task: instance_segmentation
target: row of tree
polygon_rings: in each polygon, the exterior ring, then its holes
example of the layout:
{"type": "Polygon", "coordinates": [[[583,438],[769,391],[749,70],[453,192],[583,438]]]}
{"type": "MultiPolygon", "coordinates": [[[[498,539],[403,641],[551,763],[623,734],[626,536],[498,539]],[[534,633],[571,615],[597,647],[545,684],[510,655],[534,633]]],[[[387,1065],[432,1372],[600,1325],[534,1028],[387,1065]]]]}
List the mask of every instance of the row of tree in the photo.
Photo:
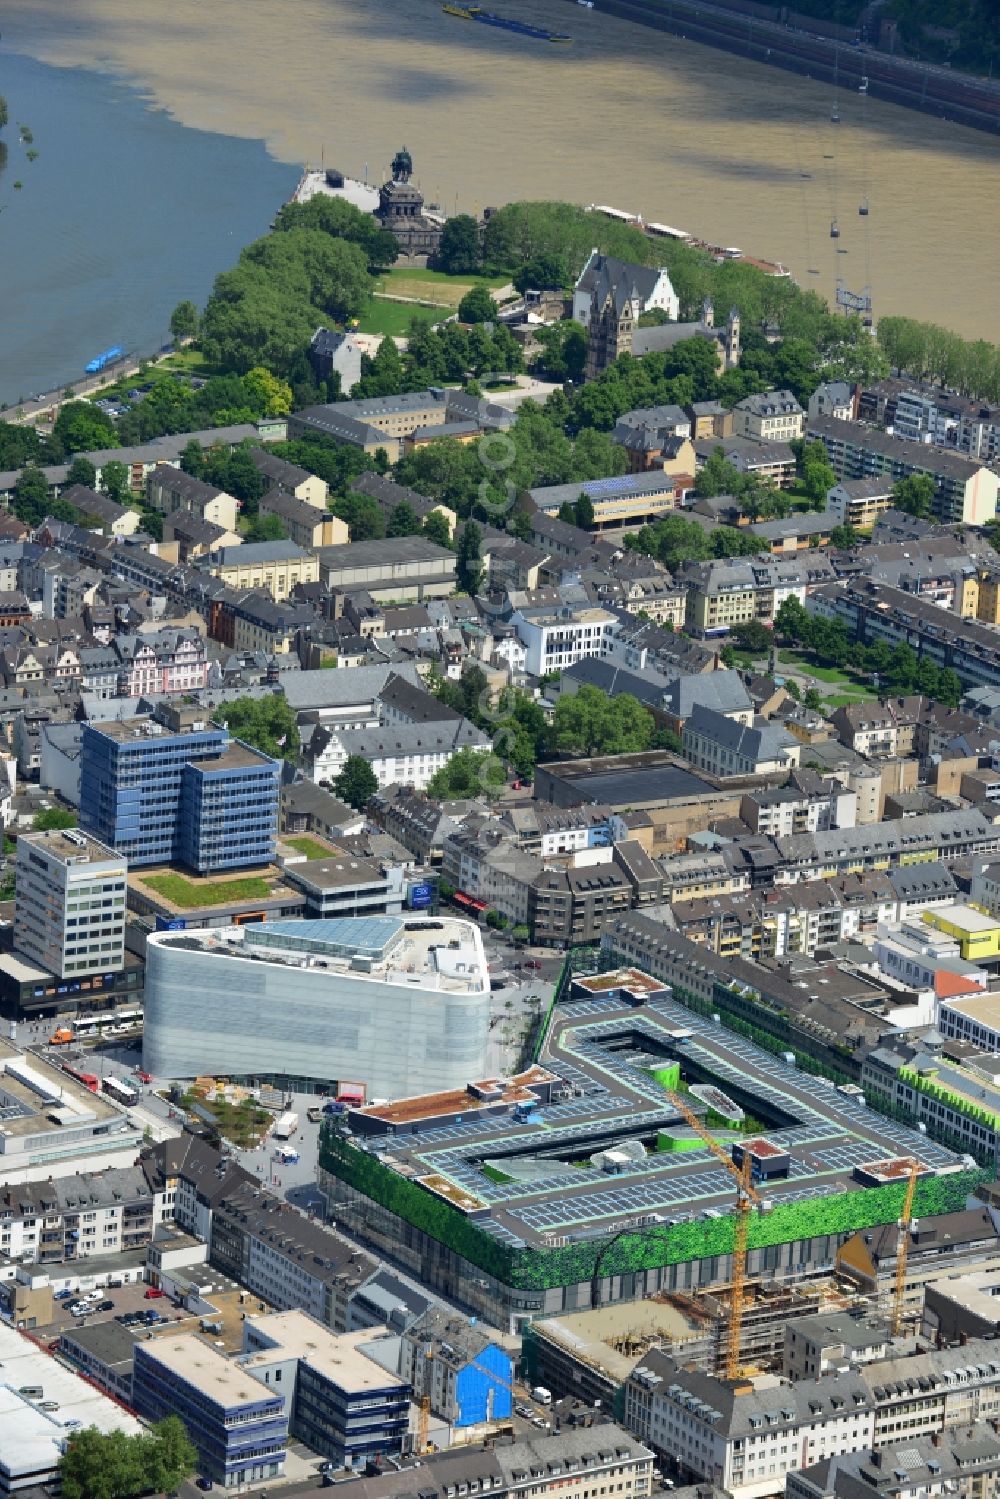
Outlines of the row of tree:
{"type": "Polygon", "coordinates": [[[810,614],[796,597],[790,597],[782,603],[775,618],[775,628],[781,637],[805,649],[821,664],[841,668],[848,667],[862,675],[872,675],[885,696],[914,693],[923,694],[950,707],[956,707],[962,695],[962,681],[953,669],[939,667],[931,661],[918,655],[909,645],[902,643],[892,646],[883,641],[867,645],[851,638],[845,624],[810,614]]]}
{"type": "Polygon", "coordinates": [[[955,389],[973,398],[1000,402],[1000,347],[982,339],[970,340],[936,324],[903,317],[883,317],[877,324],[877,341],[891,366],[918,378],[930,380],[955,389]]]}

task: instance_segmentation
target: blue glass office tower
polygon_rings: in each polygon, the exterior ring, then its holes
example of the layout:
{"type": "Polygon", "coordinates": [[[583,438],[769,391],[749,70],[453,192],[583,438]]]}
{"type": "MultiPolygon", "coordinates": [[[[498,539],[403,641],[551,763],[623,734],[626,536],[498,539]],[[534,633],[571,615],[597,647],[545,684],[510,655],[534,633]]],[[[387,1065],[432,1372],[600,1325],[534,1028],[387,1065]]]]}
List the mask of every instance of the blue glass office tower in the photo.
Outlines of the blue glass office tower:
{"type": "Polygon", "coordinates": [[[174,711],[167,723],[148,718],[85,725],[81,748],[80,826],[127,858],[131,867],[179,863],[202,875],[261,865],[273,859],[278,822],[281,764],[230,737],[227,729],[174,711]]]}

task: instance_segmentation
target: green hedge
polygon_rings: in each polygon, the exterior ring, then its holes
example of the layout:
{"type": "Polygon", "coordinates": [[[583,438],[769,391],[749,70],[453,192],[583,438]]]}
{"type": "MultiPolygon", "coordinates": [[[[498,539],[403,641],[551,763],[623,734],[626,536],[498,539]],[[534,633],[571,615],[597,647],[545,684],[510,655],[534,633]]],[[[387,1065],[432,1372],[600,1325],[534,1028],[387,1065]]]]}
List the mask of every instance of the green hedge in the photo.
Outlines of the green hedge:
{"type": "MultiPolygon", "coordinates": [[[[642,1230],[620,1237],[607,1249],[607,1238],[550,1250],[517,1250],[494,1239],[456,1209],[399,1175],[368,1153],[358,1150],[331,1127],[323,1130],[320,1157],[321,1166],[510,1287],[525,1290],[542,1290],[591,1280],[599,1264],[602,1277],[638,1271],[731,1253],[735,1220],[732,1215],[714,1220],[697,1220],[667,1228],[642,1230]]],[[[750,1223],[749,1247],[758,1248],[831,1235],[840,1236],[861,1229],[896,1221],[902,1211],[906,1183],[832,1194],[803,1202],[779,1204],[768,1214],[755,1214],[750,1223]]],[[[915,1212],[921,1217],[959,1210],[975,1187],[993,1176],[989,1171],[966,1171],[939,1178],[927,1178],[917,1183],[915,1212]]]]}

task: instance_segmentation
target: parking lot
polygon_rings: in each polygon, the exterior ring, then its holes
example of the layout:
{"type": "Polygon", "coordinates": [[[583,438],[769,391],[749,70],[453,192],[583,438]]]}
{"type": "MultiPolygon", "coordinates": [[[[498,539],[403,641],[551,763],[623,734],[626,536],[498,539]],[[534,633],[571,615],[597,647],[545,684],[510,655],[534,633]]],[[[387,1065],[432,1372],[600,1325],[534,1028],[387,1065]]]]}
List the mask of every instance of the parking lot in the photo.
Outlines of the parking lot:
{"type": "MultiPolygon", "coordinates": [[[[144,1282],[118,1287],[99,1288],[100,1298],[93,1292],[85,1315],[73,1315],[70,1310],[77,1302],[77,1296],[53,1301],[53,1317],[50,1323],[34,1330],[41,1336],[55,1340],[65,1330],[134,1314],[155,1311],[167,1321],[181,1320],[183,1314],[164,1297],[147,1299],[145,1294],[150,1288],[144,1282]]],[[[99,1262],[94,1262],[94,1270],[99,1262]]]]}

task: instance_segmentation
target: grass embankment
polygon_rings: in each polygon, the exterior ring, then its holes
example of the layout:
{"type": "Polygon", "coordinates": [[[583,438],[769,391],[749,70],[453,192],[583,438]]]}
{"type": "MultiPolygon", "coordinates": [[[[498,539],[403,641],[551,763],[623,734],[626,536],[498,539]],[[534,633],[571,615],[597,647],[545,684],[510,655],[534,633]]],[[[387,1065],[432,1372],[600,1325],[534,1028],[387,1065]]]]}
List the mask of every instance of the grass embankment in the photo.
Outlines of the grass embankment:
{"type": "Polygon", "coordinates": [[[265,898],[270,894],[271,886],[267,879],[260,876],[248,876],[230,880],[196,881],[174,873],[144,877],[142,884],[179,908],[201,908],[236,901],[265,898]]]}
{"type": "Polygon", "coordinates": [[[307,835],[289,836],[283,834],[281,841],[310,860],[325,858],[331,854],[331,850],[325,845],[307,835]]]}

